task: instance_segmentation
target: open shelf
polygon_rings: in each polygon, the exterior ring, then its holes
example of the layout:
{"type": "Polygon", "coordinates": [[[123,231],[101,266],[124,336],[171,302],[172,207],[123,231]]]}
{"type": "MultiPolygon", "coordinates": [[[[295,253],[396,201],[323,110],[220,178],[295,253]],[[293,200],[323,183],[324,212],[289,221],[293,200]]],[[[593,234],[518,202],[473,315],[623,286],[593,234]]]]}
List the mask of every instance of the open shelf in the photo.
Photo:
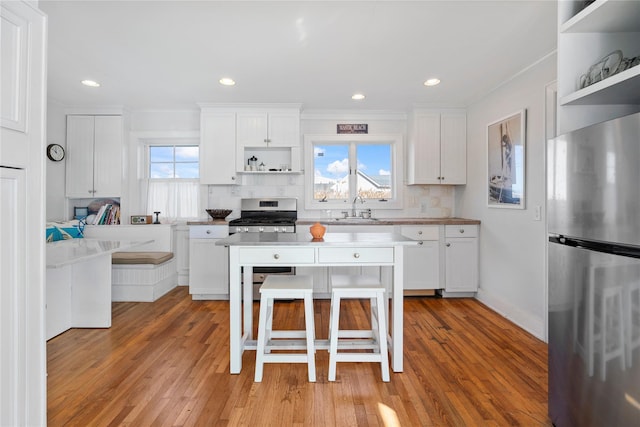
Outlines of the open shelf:
{"type": "Polygon", "coordinates": [[[598,0],[579,12],[560,26],[560,33],[597,33],[620,32],[640,32],[640,2],[636,1],[602,0],[598,0]]]}
{"type": "Polygon", "coordinates": [[[636,104],[640,103],[640,66],[636,66],[582,89],[565,96],[560,99],[560,105],[593,105],[636,104]]]}

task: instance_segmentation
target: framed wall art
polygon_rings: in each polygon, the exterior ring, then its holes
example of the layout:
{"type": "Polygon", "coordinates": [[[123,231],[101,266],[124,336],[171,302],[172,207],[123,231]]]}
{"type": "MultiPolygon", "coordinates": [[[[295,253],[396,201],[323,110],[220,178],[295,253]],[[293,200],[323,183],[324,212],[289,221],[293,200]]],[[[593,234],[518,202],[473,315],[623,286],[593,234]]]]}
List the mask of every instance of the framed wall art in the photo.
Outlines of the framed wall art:
{"type": "Polygon", "coordinates": [[[526,111],[524,109],[489,124],[487,130],[487,198],[489,207],[498,208],[506,208],[525,209],[525,185],[526,143],[525,139],[526,131],[526,111]]]}

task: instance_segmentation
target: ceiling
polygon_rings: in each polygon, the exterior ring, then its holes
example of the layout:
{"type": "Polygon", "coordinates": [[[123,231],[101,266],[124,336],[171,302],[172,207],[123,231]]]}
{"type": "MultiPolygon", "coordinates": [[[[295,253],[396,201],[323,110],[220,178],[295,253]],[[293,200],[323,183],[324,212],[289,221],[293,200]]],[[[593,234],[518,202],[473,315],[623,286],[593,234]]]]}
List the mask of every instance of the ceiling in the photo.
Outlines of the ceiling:
{"type": "Polygon", "coordinates": [[[85,1],[60,1],[40,0],[40,7],[49,17],[48,92],[52,100],[69,107],[123,106],[132,109],[196,108],[198,102],[235,103],[301,103],[304,109],[407,110],[414,106],[466,106],[480,99],[508,79],[556,49],[556,2],[535,0],[485,1],[85,1]],[[441,79],[441,85],[426,88],[422,83],[432,76],[441,79]],[[102,87],[90,88],[79,84],[84,78],[98,81],[102,87]],[[232,77],[236,86],[222,86],[218,82],[221,77],[232,77]],[[355,101],[350,97],[357,92],[365,94],[365,100],[355,101]]]}

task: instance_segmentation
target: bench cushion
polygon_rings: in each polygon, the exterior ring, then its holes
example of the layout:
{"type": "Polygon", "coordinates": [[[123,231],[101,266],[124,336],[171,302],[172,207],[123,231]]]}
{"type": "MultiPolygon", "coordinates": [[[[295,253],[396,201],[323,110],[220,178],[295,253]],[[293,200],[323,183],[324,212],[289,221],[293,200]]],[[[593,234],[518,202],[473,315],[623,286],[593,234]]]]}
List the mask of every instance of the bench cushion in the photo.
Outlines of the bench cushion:
{"type": "Polygon", "coordinates": [[[112,255],[112,264],[148,264],[159,265],[173,258],[173,252],[114,252],[112,255]]]}

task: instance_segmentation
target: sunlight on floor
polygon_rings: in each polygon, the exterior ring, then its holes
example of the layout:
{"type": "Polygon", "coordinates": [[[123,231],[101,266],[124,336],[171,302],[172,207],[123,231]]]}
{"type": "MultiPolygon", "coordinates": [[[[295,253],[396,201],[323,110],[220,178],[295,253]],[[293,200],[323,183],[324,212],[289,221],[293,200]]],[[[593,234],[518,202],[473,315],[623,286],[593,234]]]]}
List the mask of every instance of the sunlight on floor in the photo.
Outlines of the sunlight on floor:
{"type": "Polygon", "coordinates": [[[400,423],[398,419],[395,411],[389,407],[381,403],[378,403],[378,408],[385,427],[400,427],[400,423]]]}

